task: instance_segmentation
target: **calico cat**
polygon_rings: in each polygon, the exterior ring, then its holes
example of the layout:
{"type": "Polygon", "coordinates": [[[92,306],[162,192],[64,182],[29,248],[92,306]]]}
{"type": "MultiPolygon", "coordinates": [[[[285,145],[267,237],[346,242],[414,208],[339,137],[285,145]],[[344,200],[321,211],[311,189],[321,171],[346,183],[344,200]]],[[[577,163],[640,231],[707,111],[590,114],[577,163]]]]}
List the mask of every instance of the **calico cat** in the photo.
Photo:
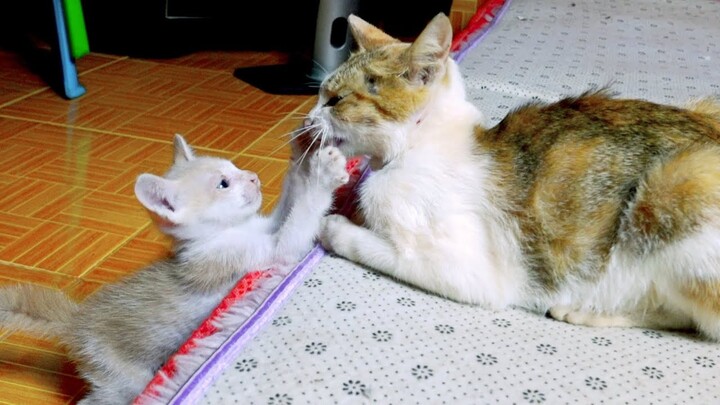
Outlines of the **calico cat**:
{"type": "Polygon", "coordinates": [[[684,109],[637,100],[615,100],[600,90],[550,104],[529,104],[509,114],[497,127],[485,128],[482,114],[465,98],[464,85],[456,63],[448,57],[452,34],[447,16],[437,15],[413,43],[402,43],[355,16],[348,19],[359,49],[322,83],[318,102],[306,119],[307,126],[320,127],[326,142],[335,142],[346,155],[369,154],[374,172],[360,187],[359,205],[365,221],[361,227],[338,215],[327,216],[320,235],[324,246],[342,256],[429,291],[461,302],[479,304],[490,308],[525,307],[574,324],[663,328],[696,328],[713,340],[720,339],[720,105],[709,99],[684,109]]]}
{"type": "Polygon", "coordinates": [[[175,238],[174,257],[151,265],[115,284],[106,285],[82,303],[73,302],[62,292],[31,285],[22,285],[0,289],[0,327],[57,337],[68,349],[69,355],[77,362],[79,373],[90,383],[91,391],[80,404],[128,404],[142,391],[154,374],[210,313],[244,273],[280,263],[294,263],[310,250],[319,228],[321,219],[331,207],[334,190],[348,181],[344,156],[334,147],[324,147],[303,163],[293,160],[287,176],[281,201],[269,218],[257,214],[261,204],[260,184],[256,173],[236,168],[230,161],[213,157],[196,156],[181,136],[176,135],[174,164],[163,178],[149,173],[140,175],[136,181],[135,192],[138,199],[158,221],[163,231],[175,238]]]}

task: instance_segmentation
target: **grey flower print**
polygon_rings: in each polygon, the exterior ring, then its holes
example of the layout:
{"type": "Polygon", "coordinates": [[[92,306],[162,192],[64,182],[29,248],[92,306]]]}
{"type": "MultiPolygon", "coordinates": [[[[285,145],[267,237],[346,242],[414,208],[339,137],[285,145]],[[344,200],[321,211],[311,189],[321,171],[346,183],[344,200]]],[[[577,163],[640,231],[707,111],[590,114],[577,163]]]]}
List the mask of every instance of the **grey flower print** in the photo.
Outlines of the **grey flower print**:
{"type": "Polygon", "coordinates": [[[527,390],[523,392],[523,398],[530,403],[541,403],[545,401],[545,395],[541,392],[537,390],[527,390]]]}
{"type": "Polygon", "coordinates": [[[286,394],[279,394],[279,393],[269,398],[268,403],[270,405],[291,405],[292,403],[292,398],[290,397],[286,394]]]}
{"type": "Polygon", "coordinates": [[[351,311],[355,309],[356,309],[356,304],[352,302],[346,301],[342,301],[336,305],[336,308],[340,310],[341,311],[351,311]]]}
{"type": "Polygon", "coordinates": [[[662,371],[654,367],[645,366],[642,370],[645,375],[652,379],[660,379],[664,377],[664,375],[662,371]]]}
{"type": "Polygon", "coordinates": [[[315,342],[311,342],[311,343],[305,346],[305,351],[313,355],[317,355],[321,354],[326,351],[327,347],[327,345],[323,343],[315,342]]]}
{"type": "Polygon", "coordinates": [[[380,277],[377,273],[369,271],[365,271],[362,276],[364,278],[372,281],[379,280],[380,278],[380,277]]]}
{"type": "Polygon", "coordinates": [[[554,346],[547,344],[539,344],[536,348],[540,353],[544,354],[553,355],[557,352],[557,348],[554,346]]]}
{"type": "Polygon", "coordinates": [[[713,368],[716,364],[715,360],[706,356],[699,356],[694,359],[694,360],[697,365],[702,367],[705,368],[713,368]]]}
{"type": "Polygon", "coordinates": [[[499,318],[500,319],[493,319],[492,323],[497,327],[506,328],[512,325],[511,324],[508,320],[507,320],[499,318]]]}
{"type": "Polygon", "coordinates": [[[281,316],[273,320],[272,325],[275,326],[284,326],[289,324],[290,322],[291,324],[291,319],[287,316],[281,316]]]}
{"type": "Polygon", "coordinates": [[[656,331],[652,330],[646,330],[642,333],[646,336],[652,339],[658,339],[662,337],[662,334],[656,331]]]}
{"type": "Polygon", "coordinates": [[[343,390],[349,395],[355,395],[357,396],[365,393],[366,385],[357,380],[350,380],[347,382],[343,383],[343,390]]]}
{"type": "Polygon", "coordinates": [[[607,383],[603,380],[599,378],[595,377],[589,377],[585,379],[585,383],[586,385],[594,390],[603,390],[607,387],[607,383]]]}
{"type": "Polygon", "coordinates": [[[454,332],[454,327],[450,325],[446,325],[440,324],[441,325],[436,325],[435,328],[436,331],[442,334],[450,334],[454,332]]]}
{"type": "Polygon", "coordinates": [[[497,364],[498,360],[496,356],[490,354],[482,353],[481,353],[476,356],[478,362],[483,365],[492,365],[497,364]]]}
{"type": "Polygon", "coordinates": [[[307,279],[303,284],[307,287],[313,288],[318,287],[322,285],[322,280],[316,279],[307,279]]]}
{"type": "Polygon", "coordinates": [[[433,370],[428,367],[429,366],[423,365],[418,365],[411,370],[412,375],[419,379],[427,379],[433,376],[433,370]]]}
{"type": "Polygon", "coordinates": [[[410,307],[412,307],[416,305],[415,301],[409,298],[403,297],[397,299],[397,303],[403,306],[410,307]]]}
{"type": "Polygon", "coordinates": [[[372,337],[379,342],[385,342],[389,341],[392,337],[392,333],[388,331],[377,331],[372,333],[372,337]]]}
{"type": "Polygon", "coordinates": [[[251,371],[251,370],[256,368],[258,364],[257,360],[253,359],[243,359],[239,361],[235,364],[235,369],[241,372],[246,372],[251,371]]]}
{"type": "Polygon", "coordinates": [[[595,344],[599,346],[609,346],[613,343],[610,340],[604,337],[593,337],[591,341],[595,344]]]}

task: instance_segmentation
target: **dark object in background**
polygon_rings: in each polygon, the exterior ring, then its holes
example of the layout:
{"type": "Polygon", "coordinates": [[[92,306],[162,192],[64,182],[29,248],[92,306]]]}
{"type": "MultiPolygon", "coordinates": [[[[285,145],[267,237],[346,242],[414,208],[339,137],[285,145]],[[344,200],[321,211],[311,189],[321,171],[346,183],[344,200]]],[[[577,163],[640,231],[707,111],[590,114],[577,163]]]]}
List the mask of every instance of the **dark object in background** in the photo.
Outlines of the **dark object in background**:
{"type": "MultiPolygon", "coordinates": [[[[347,18],[351,13],[355,13],[388,32],[402,39],[411,38],[419,33],[430,19],[440,12],[449,13],[451,1],[437,2],[433,5],[426,3],[419,18],[416,14],[411,18],[407,18],[406,7],[414,6],[408,2],[395,2],[395,15],[387,12],[394,10],[376,1],[360,0],[319,0],[316,15],[315,34],[311,56],[305,54],[291,59],[290,63],[279,65],[242,67],[235,70],[234,76],[268,93],[275,94],[316,94],[323,79],[346,59],[353,45],[349,30],[347,18]]],[[[413,7],[413,12],[417,12],[417,7],[413,7]]]]}
{"type": "MultiPolygon", "coordinates": [[[[91,50],[95,52],[142,57],[171,57],[205,49],[272,50],[309,55],[312,51],[319,0],[127,0],[119,1],[97,0],[82,0],[91,50]]],[[[416,36],[433,16],[439,12],[449,13],[452,0],[359,0],[359,16],[396,37],[406,39],[416,36]]],[[[0,46],[20,42],[27,36],[39,37],[52,44],[54,25],[44,15],[51,9],[48,0],[7,1],[0,16],[0,46]]]]}
{"type": "MultiPolygon", "coordinates": [[[[198,50],[206,49],[272,50],[309,55],[312,51],[319,0],[127,0],[116,2],[104,0],[82,0],[92,49],[96,51],[124,55],[154,57],[173,56],[198,50]]],[[[416,36],[433,16],[439,12],[449,13],[452,0],[359,0],[359,15],[393,35],[403,39],[416,36]]]]}

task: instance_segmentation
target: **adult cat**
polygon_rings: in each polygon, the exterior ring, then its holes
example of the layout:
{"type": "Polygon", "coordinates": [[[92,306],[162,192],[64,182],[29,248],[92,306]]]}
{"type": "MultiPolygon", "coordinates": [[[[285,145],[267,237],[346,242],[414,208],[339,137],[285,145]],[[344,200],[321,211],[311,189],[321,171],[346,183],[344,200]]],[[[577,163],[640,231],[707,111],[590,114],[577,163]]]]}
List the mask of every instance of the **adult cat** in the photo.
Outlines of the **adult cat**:
{"type": "Polygon", "coordinates": [[[291,162],[280,204],[269,218],[257,214],[261,204],[260,183],[255,173],[239,169],[225,159],[196,156],[180,135],[175,138],[175,156],[173,165],[164,177],[148,174],[139,175],[135,187],[136,198],[159,220],[162,230],[175,239],[174,257],[151,265],[115,284],[106,285],[82,303],[72,302],[63,292],[30,285],[22,285],[0,289],[0,325],[15,330],[25,330],[57,338],[68,347],[69,354],[78,364],[78,370],[91,386],[91,392],[80,402],[84,404],[128,404],[142,391],[155,373],[221,301],[241,276],[250,270],[299,261],[311,248],[322,217],[331,207],[334,189],[348,181],[343,155],[334,147],[322,148],[303,164],[291,162]]]}
{"type": "Polygon", "coordinates": [[[671,328],[695,327],[714,340],[720,340],[720,145],[720,107],[708,100],[686,110],[637,100],[613,100],[600,91],[546,105],[530,104],[510,114],[495,128],[483,128],[481,114],[465,98],[464,86],[456,63],[448,57],[452,34],[448,18],[438,14],[412,44],[402,43],[353,15],[349,22],[359,50],[322,83],[318,102],[305,121],[308,126],[320,127],[325,141],[334,141],[346,155],[369,154],[375,173],[361,186],[359,205],[365,221],[361,227],[336,214],[327,218],[320,236],[324,246],[344,257],[453,300],[498,308],[518,306],[550,314],[557,319],[577,324],[671,328]]]}

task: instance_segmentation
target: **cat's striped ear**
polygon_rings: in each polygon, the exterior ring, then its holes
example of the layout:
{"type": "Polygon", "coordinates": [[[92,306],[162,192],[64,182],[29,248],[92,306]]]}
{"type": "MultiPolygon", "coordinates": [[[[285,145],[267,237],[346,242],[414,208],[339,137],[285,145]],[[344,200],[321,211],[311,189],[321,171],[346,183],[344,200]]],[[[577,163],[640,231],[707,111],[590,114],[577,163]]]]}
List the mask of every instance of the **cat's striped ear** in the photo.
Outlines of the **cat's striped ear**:
{"type": "Polygon", "coordinates": [[[351,14],[348,18],[349,25],[354,39],[358,46],[362,50],[369,50],[399,41],[371,24],[356,16],[351,14]]]}
{"type": "Polygon", "coordinates": [[[191,147],[187,143],[183,137],[179,134],[175,134],[174,143],[174,158],[173,163],[186,162],[196,159],[191,147]]]}
{"type": "Polygon", "coordinates": [[[449,55],[452,38],[452,27],[448,18],[443,13],[439,13],[430,22],[418,37],[408,50],[410,63],[408,74],[411,81],[421,82],[425,84],[434,80],[438,72],[442,70],[449,55]]]}

